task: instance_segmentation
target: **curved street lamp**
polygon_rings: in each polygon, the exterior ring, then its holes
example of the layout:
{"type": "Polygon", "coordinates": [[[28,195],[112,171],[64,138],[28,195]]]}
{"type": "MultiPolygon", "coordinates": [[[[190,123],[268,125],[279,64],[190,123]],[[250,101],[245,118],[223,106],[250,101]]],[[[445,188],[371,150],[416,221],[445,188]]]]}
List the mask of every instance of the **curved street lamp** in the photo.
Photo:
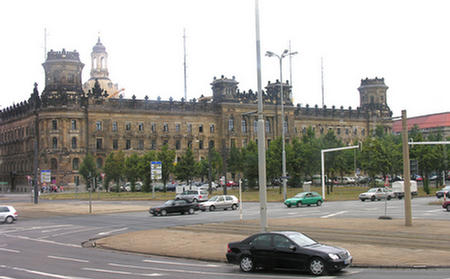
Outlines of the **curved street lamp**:
{"type": "Polygon", "coordinates": [[[296,55],[299,52],[288,52],[290,51],[286,49],[280,54],[282,55],[278,55],[273,52],[269,51],[267,51],[265,55],[269,57],[275,57],[279,59],[280,71],[280,97],[281,107],[282,129],[282,173],[283,193],[283,197],[285,201],[287,199],[286,170],[286,164],[285,141],[285,127],[284,104],[283,84],[282,71],[282,60],[284,57],[296,55]]]}

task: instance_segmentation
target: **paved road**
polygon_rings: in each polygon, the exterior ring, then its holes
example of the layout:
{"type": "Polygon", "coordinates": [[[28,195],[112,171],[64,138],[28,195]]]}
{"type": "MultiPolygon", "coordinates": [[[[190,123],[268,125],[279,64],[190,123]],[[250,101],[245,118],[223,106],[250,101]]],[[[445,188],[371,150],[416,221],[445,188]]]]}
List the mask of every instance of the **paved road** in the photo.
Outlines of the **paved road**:
{"type": "MultiPolygon", "coordinates": [[[[219,211],[215,212],[200,212],[193,215],[176,215],[164,217],[152,217],[146,212],[87,216],[57,217],[21,220],[13,225],[0,225],[0,279],[41,278],[139,278],[151,277],[172,278],[311,278],[309,274],[301,273],[285,272],[242,274],[237,267],[223,263],[207,262],[133,254],[81,247],[81,243],[86,240],[125,232],[180,225],[237,220],[239,216],[239,211],[219,211]]],[[[311,217],[330,218],[363,217],[375,218],[384,214],[384,202],[371,202],[349,201],[347,202],[329,202],[320,207],[287,208],[277,203],[269,203],[269,218],[282,217],[311,217]]],[[[450,279],[450,269],[417,270],[363,269],[351,268],[343,272],[322,278],[429,278],[450,279]]],[[[431,198],[413,199],[413,218],[429,218],[445,220],[450,219],[450,214],[435,206],[428,205],[431,198]]],[[[403,218],[403,202],[395,200],[388,203],[388,214],[395,218],[403,218]]],[[[244,219],[254,219],[259,217],[259,203],[244,203],[244,219]]],[[[156,204],[157,202],[145,202],[149,204],[156,204]]]]}

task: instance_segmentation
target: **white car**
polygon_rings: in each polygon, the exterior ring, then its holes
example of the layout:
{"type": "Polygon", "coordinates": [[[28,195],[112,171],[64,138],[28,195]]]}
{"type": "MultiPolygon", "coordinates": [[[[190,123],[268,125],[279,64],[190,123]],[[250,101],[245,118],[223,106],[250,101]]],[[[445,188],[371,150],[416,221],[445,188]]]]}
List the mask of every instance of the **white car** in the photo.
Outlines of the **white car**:
{"type": "Polygon", "coordinates": [[[217,195],[212,197],[207,201],[199,204],[199,209],[203,211],[210,210],[208,211],[213,211],[217,209],[221,209],[225,210],[229,208],[233,210],[237,209],[239,205],[239,201],[237,197],[232,195],[217,195]]]}
{"type": "Polygon", "coordinates": [[[366,199],[372,201],[384,199],[390,200],[390,199],[395,197],[395,195],[391,189],[387,188],[371,188],[367,192],[359,194],[359,199],[364,202],[366,199]]]}
{"type": "Polygon", "coordinates": [[[4,223],[10,224],[18,220],[18,214],[14,207],[12,206],[4,205],[0,205],[0,221],[4,223]]]}

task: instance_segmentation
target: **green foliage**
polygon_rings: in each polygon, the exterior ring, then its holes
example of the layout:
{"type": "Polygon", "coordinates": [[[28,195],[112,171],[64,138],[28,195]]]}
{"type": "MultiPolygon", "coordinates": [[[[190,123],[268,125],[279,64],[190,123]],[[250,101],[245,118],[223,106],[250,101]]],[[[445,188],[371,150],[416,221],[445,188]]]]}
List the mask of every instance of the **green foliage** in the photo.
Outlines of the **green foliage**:
{"type": "Polygon", "coordinates": [[[79,172],[82,176],[88,188],[92,187],[91,186],[91,178],[96,177],[98,176],[98,172],[94,161],[94,157],[89,153],[88,153],[83,160],[83,162],[81,163],[79,172]]]}
{"type": "Polygon", "coordinates": [[[156,161],[157,155],[155,151],[149,151],[140,157],[138,164],[138,175],[142,180],[143,184],[143,188],[142,191],[145,192],[150,192],[151,190],[151,163],[152,161],[156,161]]]}
{"type": "Polygon", "coordinates": [[[234,181],[236,173],[240,172],[241,168],[242,168],[241,153],[235,146],[232,146],[230,150],[229,157],[228,155],[227,162],[227,169],[231,174],[234,181]]]}
{"type": "MultiPolygon", "coordinates": [[[[176,154],[175,155],[175,150],[169,150],[167,145],[166,143],[158,153],[157,155],[157,159],[162,162],[162,181],[164,185],[163,191],[166,192],[166,185],[170,175],[173,171],[174,167],[174,163],[176,154]]],[[[193,164],[190,166],[194,166],[193,164]]]]}
{"type": "Polygon", "coordinates": [[[242,167],[244,176],[247,180],[247,185],[251,188],[256,188],[258,179],[258,153],[257,146],[255,142],[251,141],[246,147],[242,149],[242,167]]]}
{"type": "Polygon", "coordinates": [[[116,152],[110,153],[106,159],[104,169],[105,175],[108,182],[111,181],[115,181],[116,183],[116,191],[119,192],[120,188],[119,184],[124,174],[124,167],[125,157],[123,151],[118,151],[120,152],[116,152]]]}
{"type": "Polygon", "coordinates": [[[267,179],[268,181],[272,181],[273,179],[280,178],[282,175],[282,139],[281,137],[271,141],[266,153],[266,173],[267,179]]]}
{"type": "Polygon", "coordinates": [[[392,163],[389,159],[388,149],[381,139],[372,137],[370,137],[365,140],[361,154],[361,164],[363,168],[369,175],[374,183],[374,179],[377,174],[382,174],[384,178],[388,174],[392,167],[392,163]]]}
{"type": "Polygon", "coordinates": [[[124,166],[125,166],[124,174],[128,182],[130,182],[131,186],[131,192],[135,192],[135,184],[139,177],[139,163],[140,159],[136,153],[132,153],[129,157],[125,158],[125,162],[124,166]]]}
{"type": "Polygon", "coordinates": [[[195,162],[191,148],[187,148],[185,152],[182,156],[180,160],[177,164],[175,168],[175,174],[178,180],[185,181],[189,185],[194,177],[196,176],[195,171],[195,162]]]}

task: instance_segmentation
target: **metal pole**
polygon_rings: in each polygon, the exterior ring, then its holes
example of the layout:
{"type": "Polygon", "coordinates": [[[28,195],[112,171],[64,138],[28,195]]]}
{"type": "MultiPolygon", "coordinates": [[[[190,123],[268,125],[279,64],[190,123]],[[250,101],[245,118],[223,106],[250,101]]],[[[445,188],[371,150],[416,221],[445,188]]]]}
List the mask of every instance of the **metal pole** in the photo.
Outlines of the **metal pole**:
{"type": "Polygon", "coordinates": [[[266,182],[265,139],[264,119],[263,114],[262,86],[261,77],[261,66],[260,43],[259,13],[259,1],[255,0],[255,15],[256,37],[256,47],[257,69],[257,79],[258,101],[258,123],[257,127],[258,143],[258,170],[260,205],[260,221],[261,231],[265,232],[268,230],[267,217],[267,201],[266,182]]]}
{"type": "Polygon", "coordinates": [[[321,176],[322,180],[321,178],[322,186],[322,196],[325,201],[325,182],[324,171],[325,167],[324,156],[324,150],[321,150],[321,176]]]}
{"type": "Polygon", "coordinates": [[[242,182],[240,178],[239,181],[239,202],[240,200],[239,211],[240,220],[241,222],[243,221],[243,217],[242,200],[242,182]]]}
{"type": "Polygon", "coordinates": [[[38,163],[39,165],[38,158],[38,152],[39,146],[38,142],[39,136],[39,121],[38,114],[36,111],[36,117],[35,121],[36,121],[35,125],[34,142],[34,154],[33,163],[34,175],[33,180],[34,200],[34,204],[38,204],[39,197],[38,180],[38,167],[39,169],[38,163]]]}
{"type": "Polygon", "coordinates": [[[91,178],[91,174],[89,174],[89,179],[88,177],[89,184],[88,182],[89,186],[89,214],[92,214],[92,188],[91,184],[89,180],[93,179],[91,178]]]}
{"type": "Polygon", "coordinates": [[[410,181],[410,162],[409,155],[408,136],[407,119],[407,115],[406,110],[402,110],[402,132],[403,154],[403,167],[404,183],[405,201],[404,205],[405,211],[405,226],[412,226],[411,198],[410,181]]]}
{"type": "Polygon", "coordinates": [[[283,199],[286,200],[287,198],[286,167],[286,163],[285,142],[285,126],[284,105],[284,101],[282,71],[282,62],[283,56],[279,56],[280,66],[280,95],[281,103],[282,133],[282,174],[283,194],[283,199]]]}

